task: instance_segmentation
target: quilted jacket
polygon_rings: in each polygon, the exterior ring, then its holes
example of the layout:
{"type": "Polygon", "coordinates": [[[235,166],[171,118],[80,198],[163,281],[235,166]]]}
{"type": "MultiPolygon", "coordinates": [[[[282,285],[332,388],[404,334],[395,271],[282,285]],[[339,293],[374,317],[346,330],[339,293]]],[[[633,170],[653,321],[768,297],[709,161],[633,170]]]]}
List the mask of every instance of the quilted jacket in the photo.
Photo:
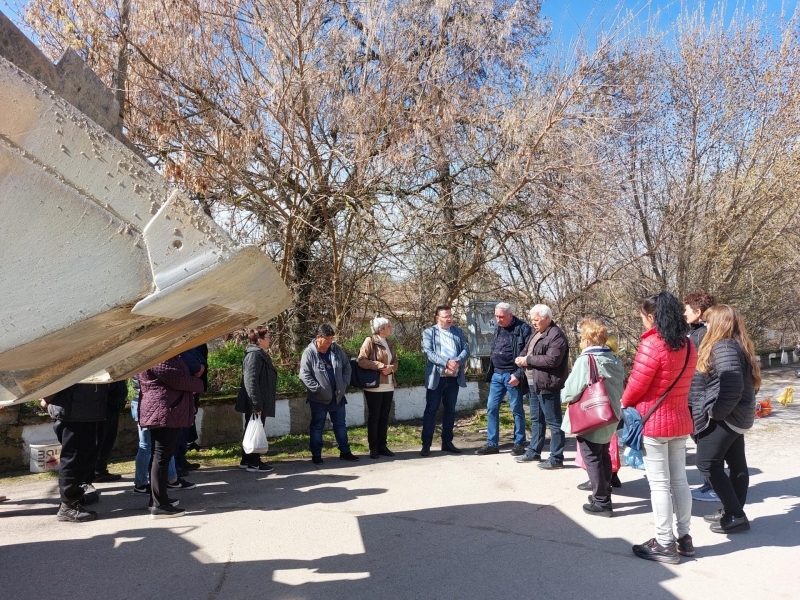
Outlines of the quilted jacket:
{"type": "MultiPolygon", "coordinates": [[[[654,327],[642,334],[627,386],[624,391],[621,401],[622,407],[634,407],[643,417],[679,376],[686,360],[686,347],[671,351],[654,327]]],[[[693,433],[693,425],[688,403],[688,395],[697,360],[697,351],[693,344],[689,343],[689,360],[684,371],[665,399],[650,417],[644,425],[643,435],[650,437],[678,437],[693,433]]]]}
{"type": "Polygon", "coordinates": [[[712,349],[711,368],[708,375],[698,372],[694,373],[690,393],[690,403],[694,420],[695,433],[699,433],[707,428],[710,420],[724,421],[740,429],[751,429],[755,418],[755,392],[750,363],[747,355],[737,342],[727,338],[716,343],[712,349]]]}
{"type": "Polygon", "coordinates": [[[199,378],[192,376],[186,363],[178,357],[173,357],[139,374],[139,384],[141,392],[141,399],[139,409],[139,425],[144,428],[160,427],[173,428],[189,427],[193,424],[195,410],[193,394],[205,391],[203,381],[199,378]]]}

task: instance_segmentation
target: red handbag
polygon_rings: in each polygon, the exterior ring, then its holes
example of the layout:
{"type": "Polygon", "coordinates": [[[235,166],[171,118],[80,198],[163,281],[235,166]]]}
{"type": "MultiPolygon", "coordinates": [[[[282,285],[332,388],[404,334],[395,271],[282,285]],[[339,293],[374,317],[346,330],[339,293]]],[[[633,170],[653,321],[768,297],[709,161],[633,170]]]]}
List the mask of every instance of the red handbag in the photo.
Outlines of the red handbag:
{"type": "Polygon", "coordinates": [[[581,435],[594,432],[605,427],[610,424],[618,422],[619,418],[615,415],[602,378],[599,378],[595,359],[592,354],[587,354],[590,371],[588,385],[582,393],[580,399],[570,404],[567,408],[572,434],[581,435]]]}

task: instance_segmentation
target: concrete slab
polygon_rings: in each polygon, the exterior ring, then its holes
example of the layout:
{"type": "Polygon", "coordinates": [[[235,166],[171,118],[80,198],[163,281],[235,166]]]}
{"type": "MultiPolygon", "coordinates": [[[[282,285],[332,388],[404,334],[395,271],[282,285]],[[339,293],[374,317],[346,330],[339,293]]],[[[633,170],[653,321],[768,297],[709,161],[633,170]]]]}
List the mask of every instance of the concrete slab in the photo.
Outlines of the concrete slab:
{"type": "MultiPolygon", "coordinates": [[[[694,504],[692,530],[698,557],[673,567],[634,558],[629,547],[654,535],[648,488],[642,472],[624,468],[620,474],[624,484],[615,496],[616,515],[611,519],[597,519],[581,512],[586,494],[574,488],[586,478],[584,472],[572,466],[574,439],[568,440],[567,469],[550,473],[512,461],[507,444],[501,454],[487,457],[434,453],[425,460],[414,450],[399,452],[395,460],[362,458],[356,465],[329,458],[320,469],[305,461],[278,462],[274,475],[260,476],[234,468],[202,470],[192,475],[197,489],[173,494],[189,512],[180,519],[152,521],[145,511],[146,499],[132,494],[131,476],[119,483],[101,484],[100,520],[84,525],[56,522],[56,480],[0,482],[0,491],[11,499],[0,505],[0,588],[5,598],[126,598],[143,597],[276,599],[431,598],[483,599],[498,597],[572,598],[595,597],[636,598],[760,597],[796,599],[800,573],[796,567],[800,554],[800,465],[795,456],[800,430],[796,422],[776,420],[747,434],[747,445],[752,474],[747,510],[753,528],[749,533],[727,537],[711,533],[701,516],[717,509],[718,504],[694,504]]],[[[688,456],[690,484],[700,485],[691,447],[688,456]]],[[[483,439],[460,437],[457,445],[476,448],[483,439]]]]}

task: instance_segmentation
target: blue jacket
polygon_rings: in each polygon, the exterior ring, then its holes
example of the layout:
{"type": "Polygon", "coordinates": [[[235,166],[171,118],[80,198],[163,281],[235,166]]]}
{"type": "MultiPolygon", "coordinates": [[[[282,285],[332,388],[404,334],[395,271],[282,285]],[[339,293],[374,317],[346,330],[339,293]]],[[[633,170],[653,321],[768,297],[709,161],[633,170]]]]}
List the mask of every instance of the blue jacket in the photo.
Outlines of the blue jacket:
{"type": "MultiPolygon", "coordinates": [[[[425,380],[427,389],[437,389],[441,374],[446,369],[447,359],[442,354],[439,331],[439,327],[435,325],[424,330],[422,338],[422,348],[427,358],[425,380]]],[[[465,336],[460,328],[452,326],[448,330],[457,338],[458,350],[459,354],[455,359],[460,366],[457,376],[458,385],[466,388],[465,370],[464,366],[470,352],[465,336]]]]}

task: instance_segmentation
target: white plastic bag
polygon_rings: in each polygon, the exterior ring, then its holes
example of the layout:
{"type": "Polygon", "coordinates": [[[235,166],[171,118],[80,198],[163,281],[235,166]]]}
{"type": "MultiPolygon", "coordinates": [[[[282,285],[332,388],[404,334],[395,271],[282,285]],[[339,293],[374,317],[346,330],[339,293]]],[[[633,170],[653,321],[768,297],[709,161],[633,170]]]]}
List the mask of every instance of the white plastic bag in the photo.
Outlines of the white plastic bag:
{"type": "Polygon", "coordinates": [[[268,451],[268,442],[264,426],[262,426],[261,420],[257,415],[253,414],[251,420],[248,422],[242,444],[243,449],[245,453],[250,454],[254,453],[263,454],[268,451]]]}

